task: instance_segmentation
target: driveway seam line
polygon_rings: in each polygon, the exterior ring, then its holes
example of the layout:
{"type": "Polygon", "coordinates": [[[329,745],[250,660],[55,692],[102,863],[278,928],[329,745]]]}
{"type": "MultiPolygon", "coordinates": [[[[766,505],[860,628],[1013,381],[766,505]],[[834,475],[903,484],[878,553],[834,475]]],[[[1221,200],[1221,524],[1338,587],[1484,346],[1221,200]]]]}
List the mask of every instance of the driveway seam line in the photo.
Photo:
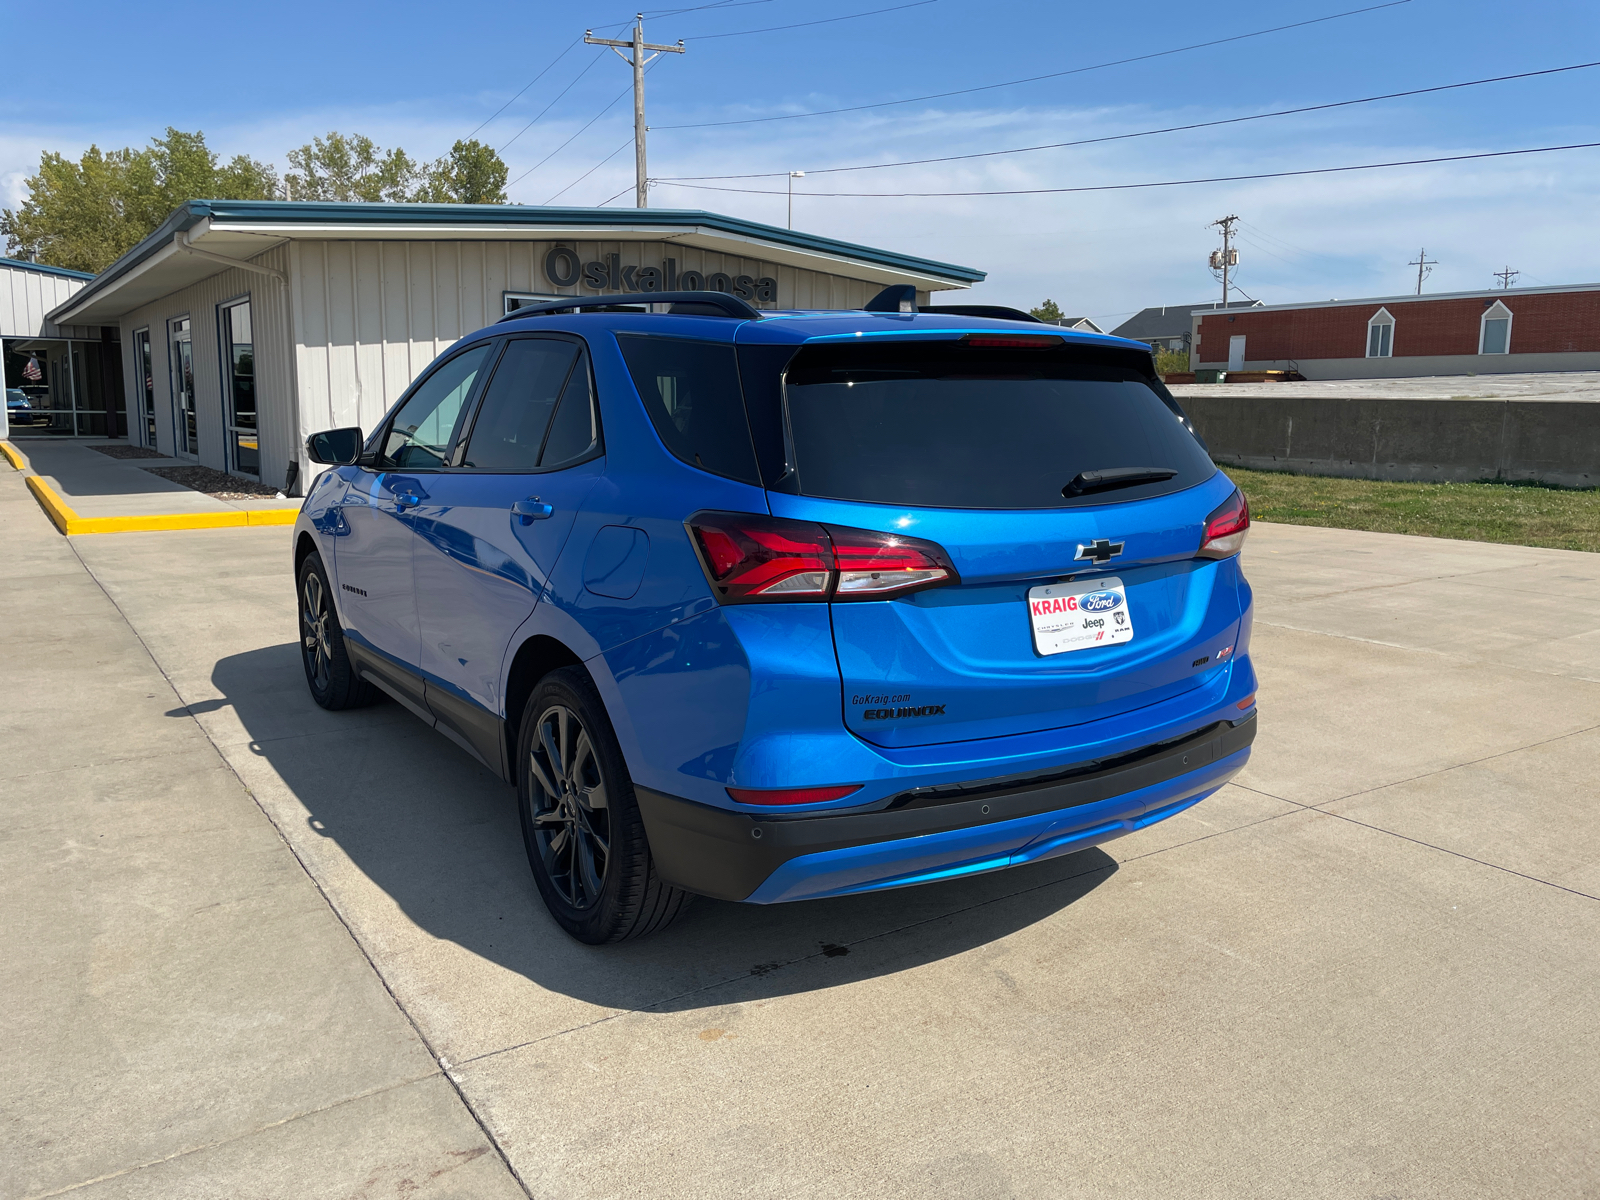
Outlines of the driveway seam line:
{"type": "Polygon", "coordinates": [[[1479,758],[1424,772],[1417,775],[1349,793],[1306,807],[1320,810],[1326,805],[1344,801],[1464,768],[1485,763],[1506,756],[1523,752],[1600,729],[1600,723],[1483,756],[1479,758]]]}
{"type": "Polygon", "coordinates": [[[1507,867],[1474,857],[1465,853],[1440,846],[1340,814],[1317,809],[1313,811],[1377,832],[1477,864],[1600,903],[1600,897],[1507,867]]]}
{"type": "Polygon", "coordinates": [[[23,1200],[45,1200],[198,1153],[235,1143],[306,1117],[321,1114],[355,1102],[433,1078],[441,1074],[438,1069],[407,1079],[397,1081],[347,1096],[323,1105],[293,1113],[232,1136],[184,1148],[167,1155],[132,1165],[89,1179],[80,1181],[52,1191],[31,1194],[23,1200]]]}
{"type": "MultiPolygon", "coordinates": [[[[529,1199],[533,1200],[532,1190],[510,1161],[505,1151],[444,1064],[436,1049],[397,995],[369,952],[295,847],[207,730],[191,713],[189,717],[226,768],[233,775],[267,821],[323,900],[328,910],[344,929],[351,942],[362,956],[397,1010],[404,1018],[452,1088],[466,1111],[493,1148],[510,1175],[529,1199]]],[[[85,572],[107,598],[181,705],[188,708],[188,702],[121,606],[81,555],[70,539],[67,544],[85,572]]]]}
{"type": "Polygon", "coordinates": [[[1465,664],[1536,674],[1546,677],[1570,680],[1579,683],[1592,685],[1600,682],[1587,676],[1567,674],[1545,670],[1514,663],[1505,663],[1483,658],[1475,658],[1430,647],[1409,646],[1370,638],[1309,628],[1258,618],[1254,624],[1298,632],[1304,632],[1314,636],[1324,636],[1410,652],[1431,654],[1465,664]]]}

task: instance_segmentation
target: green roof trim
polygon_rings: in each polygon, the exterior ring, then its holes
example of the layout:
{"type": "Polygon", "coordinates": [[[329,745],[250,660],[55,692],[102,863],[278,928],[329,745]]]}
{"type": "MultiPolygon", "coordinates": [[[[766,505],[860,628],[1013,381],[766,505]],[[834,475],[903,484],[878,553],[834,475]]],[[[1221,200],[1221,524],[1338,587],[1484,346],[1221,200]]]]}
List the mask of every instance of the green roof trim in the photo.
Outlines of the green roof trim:
{"type": "Polygon", "coordinates": [[[23,269],[40,273],[78,280],[87,281],[95,279],[96,275],[75,270],[4,257],[0,257],[0,267],[23,269]]]}
{"type": "MultiPolygon", "coordinates": [[[[269,223],[292,230],[292,226],[377,226],[400,223],[412,226],[524,225],[531,229],[552,225],[567,230],[586,228],[605,229],[629,223],[674,229],[702,228],[794,249],[835,256],[894,270],[914,272],[968,285],[984,281],[985,271],[817,236],[702,210],[660,209],[637,210],[509,205],[203,200],[191,200],[176,208],[161,226],[97,276],[81,276],[94,282],[71,298],[70,305],[80,306],[170,243],[176,233],[187,231],[209,217],[219,223],[269,223]]],[[[77,277],[79,273],[48,269],[77,277]]]]}

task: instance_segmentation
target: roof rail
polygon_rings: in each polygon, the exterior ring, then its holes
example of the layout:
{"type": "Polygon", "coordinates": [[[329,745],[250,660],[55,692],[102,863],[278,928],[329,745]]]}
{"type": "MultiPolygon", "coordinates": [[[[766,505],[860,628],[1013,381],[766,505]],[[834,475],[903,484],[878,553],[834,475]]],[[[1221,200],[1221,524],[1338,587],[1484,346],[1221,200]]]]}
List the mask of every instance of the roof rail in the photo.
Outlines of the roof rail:
{"type": "Polygon", "coordinates": [[[721,316],[746,320],[760,320],[762,313],[738,297],[715,290],[672,291],[580,297],[521,307],[499,319],[498,323],[534,315],[544,315],[588,309],[606,309],[622,305],[667,303],[673,305],[673,311],[685,315],[721,316]]]}

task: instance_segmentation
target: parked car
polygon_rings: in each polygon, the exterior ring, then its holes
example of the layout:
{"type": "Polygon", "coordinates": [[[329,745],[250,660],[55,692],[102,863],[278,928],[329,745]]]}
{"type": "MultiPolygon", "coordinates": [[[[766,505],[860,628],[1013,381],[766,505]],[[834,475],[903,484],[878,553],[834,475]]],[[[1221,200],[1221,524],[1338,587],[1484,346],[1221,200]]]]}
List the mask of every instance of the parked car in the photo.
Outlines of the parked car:
{"type": "Polygon", "coordinates": [[[32,425],[35,419],[31,403],[27,395],[21,389],[7,388],[5,392],[8,424],[13,427],[32,425]]]}
{"type": "Polygon", "coordinates": [[[660,929],[696,894],[757,904],[835,896],[959,877],[1068,854],[1166,819],[1213,793],[1245,765],[1256,727],[1250,590],[1238,563],[1250,516],[1241,492],[1215,467],[1139,342],[951,311],[919,313],[892,289],[865,311],[760,312],[720,292],[607,297],[529,308],[458,341],[423,374],[371,434],[335,429],[308,439],[309,457],[327,465],[305,499],[293,539],[304,667],[315,702],[336,711],[389,695],[517,787],[529,864],[549,912],[574,938],[600,944],[660,929]]]}

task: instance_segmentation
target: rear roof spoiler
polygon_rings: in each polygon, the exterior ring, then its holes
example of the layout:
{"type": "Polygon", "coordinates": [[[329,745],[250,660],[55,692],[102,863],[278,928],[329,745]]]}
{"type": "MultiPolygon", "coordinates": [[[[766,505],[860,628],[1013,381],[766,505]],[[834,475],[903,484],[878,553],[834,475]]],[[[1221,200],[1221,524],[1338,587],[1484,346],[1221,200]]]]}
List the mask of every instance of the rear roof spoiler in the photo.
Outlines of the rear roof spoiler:
{"type": "Polygon", "coordinates": [[[603,310],[642,304],[672,304],[671,313],[678,315],[699,315],[725,317],[746,320],[760,320],[762,313],[738,297],[717,291],[700,291],[670,291],[573,298],[521,307],[499,319],[498,323],[531,316],[599,309],[603,310]]]}

